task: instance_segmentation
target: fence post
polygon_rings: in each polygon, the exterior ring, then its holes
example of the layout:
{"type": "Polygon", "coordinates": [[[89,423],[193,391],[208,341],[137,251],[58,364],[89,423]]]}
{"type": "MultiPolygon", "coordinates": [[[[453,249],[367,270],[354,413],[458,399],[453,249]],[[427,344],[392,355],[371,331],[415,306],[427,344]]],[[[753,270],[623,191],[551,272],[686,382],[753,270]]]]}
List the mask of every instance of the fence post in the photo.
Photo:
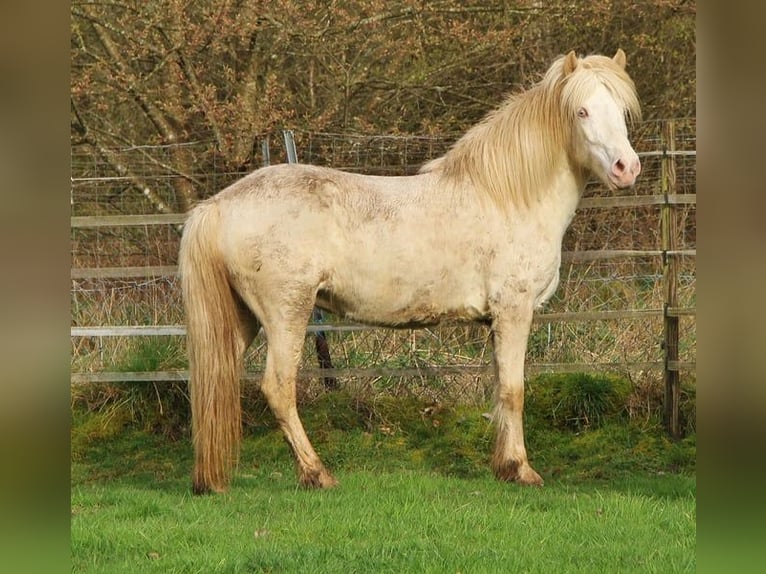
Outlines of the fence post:
{"type": "Polygon", "coordinates": [[[296,146],[295,145],[294,134],[292,130],[283,130],[283,135],[288,162],[292,164],[298,163],[297,156],[296,146]]]}
{"type": "Polygon", "coordinates": [[[680,380],[678,368],[679,353],[678,349],[679,339],[679,318],[674,311],[678,306],[677,290],[678,268],[676,250],[677,227],[675,206],[670,200],[670,196],[676,194],[676,181],[675,158],[671,152],[675,151],[675,123],[671,120],[664,123],[662,138],[664,140],[661,179],[664,198],[661,216],[661,233],[664,287],[664,327],[663,332],[665,393],[664,398],[664,422],[668,433],[675,438],[680,438],[679,414],[680,410],[680,380]]]}
{"type": "Polygon", "coordinates": [[[261,142],[262,162],[262,167],[266,167],[270,165],[270,153],[269,140],[267,135],[261,142]]]}

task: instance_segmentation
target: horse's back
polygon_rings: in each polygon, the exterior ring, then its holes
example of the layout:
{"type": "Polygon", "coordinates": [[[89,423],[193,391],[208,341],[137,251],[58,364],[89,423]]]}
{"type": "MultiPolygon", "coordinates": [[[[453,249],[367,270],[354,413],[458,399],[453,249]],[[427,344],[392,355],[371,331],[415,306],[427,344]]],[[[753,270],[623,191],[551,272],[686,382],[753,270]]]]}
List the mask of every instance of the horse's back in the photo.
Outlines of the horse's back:
{"type": "Polygon", "coordinates": [[[265,242],[283,243],[283,248],[292,247],[291,254],[298,258],[301,252],[309,253],[313,249],[330,252],[333,245],[343,251],[349,246],[363,247],[363,238],[371,234],[396,233],[396,226],[417,217],[413,206],[421,196],[423,176],[397,177],[375,177],[349,173],[329,168],[299,164],[280,164],[257,170],[228,187],[213,198],[225,222],[221,231],[235,247],[252,246],[258,237],[265,242]]]}

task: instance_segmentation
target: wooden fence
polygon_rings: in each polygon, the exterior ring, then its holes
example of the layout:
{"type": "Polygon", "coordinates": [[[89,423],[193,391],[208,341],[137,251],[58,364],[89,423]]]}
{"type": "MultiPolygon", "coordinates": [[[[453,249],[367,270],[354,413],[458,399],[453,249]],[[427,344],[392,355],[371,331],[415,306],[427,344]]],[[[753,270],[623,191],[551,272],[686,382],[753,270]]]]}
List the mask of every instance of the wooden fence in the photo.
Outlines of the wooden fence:
{"type": "MultiPolygon", "coordinates": [[[[621,319],[662,321],[662,360],[605,363],[601,362],[560,362],[544,363],[528,361],[526,373],[555,372],[592,372],[636,370],[662,372],[665,388],[665,421],[669,432],[674,436],[680,435],[679,414],[681,373],[694,371],[696,364],[694,353],[684,361],[679,356],[680,318],[696,316],[695,306],[688,302],[678,305],[679,258],[695,259],[697,249],[676,245],[678,208],[693,208],[696,204],[696,193],[678,193],[675,187],[675,164],[679,157],[696,157],[696,151],[675,151],[673,125],[669,123],[666,129],[664,150],[640,152],[642,159],[653,157],[660,161],[660,194],[610,197],[584,197],[578,209],[606,209],[651,208],[657,211],[660,242],[656,249],[616,249],[564,251],[561,265],[638,258],[656,258],[662,265],[663,303],[650,308],[602,309],[536,313],[534,321],[538,323],[548,324],[561,322],[606,321],[621,319]]],[[[491,372],[491,363],[486,361],[482,364],[346,368],[302,368],[301,375],[312,377],[328,377],[443,376],[459,373],[484,374],[491,372]]],[[[77,216],[71,218],[71,230],[138,228],[161,226],[180,228],[186,218],[182,213],[146,215],[77,216]]],[[[75,324],[70,329],[71,339],[82,338],[184,336],[186,328],[181,324],[151,324],[91,325],[75,324]]],[[[73,283],[91,280],[147,280],[176,277],[177,269],[173,264],[152,266],[74,267],[70,271],[73,283]]],[[[185,381],[189,375],[186,370],[72,372],[71,380],[74,384],[131,381],[185,381]]],[[[378,329],[359,325],[323,323],[310,325],[309,332],[351,332],[378,329]]],[[[246,372],[246,379],[257,379],[261,372],[257,369],[246,372]]]]}

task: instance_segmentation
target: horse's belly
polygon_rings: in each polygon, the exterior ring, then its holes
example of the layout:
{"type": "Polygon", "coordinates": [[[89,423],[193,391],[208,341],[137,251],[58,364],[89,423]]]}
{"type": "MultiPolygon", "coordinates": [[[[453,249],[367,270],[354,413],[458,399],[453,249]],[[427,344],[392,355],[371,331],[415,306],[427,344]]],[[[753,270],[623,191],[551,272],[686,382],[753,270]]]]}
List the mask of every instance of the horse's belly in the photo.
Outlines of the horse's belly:
{"type": "Polygon", "coordinates": [[[429,282],[418,284],[404,283],[394,280],[385,280],[372,284],[366,281],[357,280],[349,290],[340,286],[334,289],[323,289],[318,292],[317,305],[349,320],[370,324],[399,327],[409,327],[435,325],[444,320],[481,320],[487,316],[488,310],[484,293],[478,287],[472,290],[457,292],[429,282]]]}

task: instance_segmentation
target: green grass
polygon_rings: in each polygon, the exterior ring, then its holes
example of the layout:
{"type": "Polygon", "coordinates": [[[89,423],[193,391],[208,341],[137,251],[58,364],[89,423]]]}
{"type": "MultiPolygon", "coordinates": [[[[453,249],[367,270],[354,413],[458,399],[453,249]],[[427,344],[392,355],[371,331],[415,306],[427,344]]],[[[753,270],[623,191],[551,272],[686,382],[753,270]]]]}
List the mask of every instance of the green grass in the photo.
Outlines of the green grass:
{"type": "Polygon", "coordinates": [[[621,421],[578,433],[532,423],[526,437],[532,463],[547,481],[543,488],[524,488],[495,481],[488,468],[493,433],[480,409],[462,406],[428,408],[414,400],[380,397],[366,402],[342,393],[330,393],[301,408],[305,424],[321,456],[340,481],[340,488],[325,492],[299,490],[289,450],[268,414],[250,420],[236,477],[228,494],[199,497],[190,495],[191,448],[187,437],[173,439],[131,424],[99,436],[96,423],[80,412],[73,429],[71,543],[74,572],[501,572],[691,572],[695,570],[696,522],[695,436],[676,443],[666,439],[657,425],[640,426],[621,421]]]}
{"type": "Polygon", "coordinates": [[[342,488],[327,492],[309,492],[296,489],[291,475],[257,475],[239,479],[229,494],[215,497],[192,497],[184,486],[167,487],[125,482],[77,487],[73,490],[72,549],[76,572],[520,572],[694,572],[695,520],[693,490],[688,480],[663,478],[661,487],[647,480],[620,481],[613,485],[590,486],[553,483],[542,489],[524,489],[498,483],[488,477],[467,480],[420,472],[375,473],[359,470],[339,473],[342,488]]]}

